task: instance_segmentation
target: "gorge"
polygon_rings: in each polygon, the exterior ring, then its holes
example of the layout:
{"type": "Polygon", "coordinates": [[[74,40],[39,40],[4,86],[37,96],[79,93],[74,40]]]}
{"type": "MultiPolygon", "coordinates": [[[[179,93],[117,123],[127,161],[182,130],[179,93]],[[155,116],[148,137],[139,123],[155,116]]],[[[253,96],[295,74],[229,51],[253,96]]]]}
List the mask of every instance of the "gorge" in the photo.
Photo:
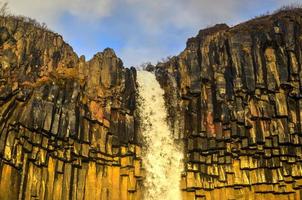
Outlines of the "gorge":
{"type": "Polygon", "coordinates": [[[199,31],[198,35],[187,40],[186,48],[180,54],[154,66],[148,66],[148,72],[125,67],[112,49],[108,48],[86,61],[84,56],[79,57],[61,36],[24,17],[0,16],[0,199],[70,199],[89,200],[93,199],[114,200],[164,199],[205,200],[230,199],[255,200],[265,199],[275,200],[302,199],[302,62],[302,8],[292,8],[256,18],[233,27],[221,24],[199,31]]]}

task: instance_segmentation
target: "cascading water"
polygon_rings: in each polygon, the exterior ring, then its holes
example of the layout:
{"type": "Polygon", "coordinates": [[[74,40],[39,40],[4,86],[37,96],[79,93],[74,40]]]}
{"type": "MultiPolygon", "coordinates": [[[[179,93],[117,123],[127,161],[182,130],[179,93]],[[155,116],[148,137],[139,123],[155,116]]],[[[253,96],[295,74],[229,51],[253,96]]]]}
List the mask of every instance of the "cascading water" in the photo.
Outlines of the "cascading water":
{"type": "Polygon", "coordinates": [[[167,112],[164,99],[164,92],[153,73],[145,71],[138,71],[137,78],[139,86],[138,90],[139,100],[139,113],[141,124],[141,131],[144,142],[143,155],[143,161],[146,172],[146,178],[144,182],[145,187],[144,198],[146,200],[156,200],[160,199],[167,200],[181,200],[180,182],[182,169],[183,152],[180,147],[182,146],[175,143],[170,129],[167,122],[167,112]]]}

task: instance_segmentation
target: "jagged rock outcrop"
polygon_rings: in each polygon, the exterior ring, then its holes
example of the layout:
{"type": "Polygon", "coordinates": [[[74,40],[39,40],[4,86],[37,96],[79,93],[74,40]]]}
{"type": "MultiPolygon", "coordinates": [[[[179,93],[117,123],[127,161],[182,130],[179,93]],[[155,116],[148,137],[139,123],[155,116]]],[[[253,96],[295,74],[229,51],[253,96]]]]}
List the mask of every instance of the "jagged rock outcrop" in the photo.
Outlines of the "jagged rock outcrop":
{"type": "Polygon", "coordinates": [[[186,155],[185,168],[185,173],[182,178],[183,199],[205,199],[209,200],[228,199],[301,199],[302,173],[302,136],[301,132],[302,118],[302,98],[301,94],[302,76],[301,66],[302,62],[302,9],[294,9],[255,19],[231,28],[226,25],[222,24],[200,31],[197,36],[188,40],[186,49],[178,56],[171,58],[168,62],[157,65],[156,70],[157,77],[161,84],[165,88],[167,104],[170,114],[169,118],[174,127],[175,138],[184,138],[186,155]],[[170,104],[176,99],[177,103],[170,104]]]}
{"type": "Polygon", "coordinates": [[[95,55],[90,61],[86,62],[84,57],[79,58],[73,51],[71,47],[64,42],[61,36],[50,32],[27,21],[23,18],[9,17],[0,17],[0,24],[0,190],[0,199],[118,199],[140,199],[142,174],[141,169],[140,147],[137,143],[135,135],[136,131],[135,106],[136,74],[135,69],[124,68],[122,62],[111,49],[106,49],[102,52],[95,55]]]}
{"type": "MultiPolygon", "coordinates": [[[[200,31],[197,36],[188,40],[186,49],[179,55],[155,67],[156,75],[166,93],[167,106],[169,110],[169,121],[176,139],[184,141],[185,153],[185,169],[182,180],[183,199],[302,199],[302,175],[302,99],[301,95],[302,75],[302,9],[294,9],[255,19],[231,28],[222,24],[200,31]]],[[[84,57],[78,57],[60,35],[55,34],[22,18],[14,17],[0,17],[0,199],[142,199],[144,170],[142,166],[141,152],[138,130],[139,120],[136,116],[136,72],[134,68],[127,69],[111,49],[106,49],[86,62],[84,57]]]]}

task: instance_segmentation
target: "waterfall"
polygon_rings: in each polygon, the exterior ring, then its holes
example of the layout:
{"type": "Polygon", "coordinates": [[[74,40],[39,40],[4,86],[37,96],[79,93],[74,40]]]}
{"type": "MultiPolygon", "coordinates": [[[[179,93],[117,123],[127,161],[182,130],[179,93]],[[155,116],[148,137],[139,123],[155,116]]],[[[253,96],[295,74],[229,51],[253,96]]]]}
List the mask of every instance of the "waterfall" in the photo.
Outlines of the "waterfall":
{"type": "Polygon", "coordinates": [[[145,71],[138,71],[137,80],[139,85],[138,90],[138,108],[141,126],[141,132],[144,143],[143,148],[143,162],[146,173],[146,177],[144,181],[145,190],[144,195],[144,200],[156,200],[160,199],[167,200],[181,200],[180,181],[181,178],[183,153],[181,146],[174,141],[172,134],[167,122],[167,111],[165,105],[164,92],[153,73],[145,71]]]}

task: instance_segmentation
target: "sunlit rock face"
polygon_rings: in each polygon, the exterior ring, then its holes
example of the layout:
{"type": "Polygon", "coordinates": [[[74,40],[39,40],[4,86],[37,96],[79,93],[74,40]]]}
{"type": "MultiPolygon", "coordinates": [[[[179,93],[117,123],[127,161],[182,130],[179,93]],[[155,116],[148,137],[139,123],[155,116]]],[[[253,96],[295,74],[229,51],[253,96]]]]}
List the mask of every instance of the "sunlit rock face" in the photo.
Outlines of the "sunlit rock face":
{"type": "Polygon", "coordinates": [[[300,188],[302,183],[301,146],[301,122],[302,117],[301,84],[302,42],[301,38],[302,30],[302,9],[295,9],[255,19],[231,28],[222,24],[200,31],[197,36],[188,40],[186,49],[179,55],[164,63],[158,64],[155,70],[158,79],[165,91],[170,123],[174,123],[178,119],[177,131],[185,142],[185,169],[186,173],[182,179],[182,187],[184,199],[301,199],[300,188]],[[178,103],[176,107],[168,102],[177,90],[178,103]]]}
{"type": "Polygon", "coordinates": [[[63,41],[61,36],[57,35],[24,20],[11,18],[0,18],[0,133],[0,154],[1,158],[0,199],[117,199],[140,198],[141,176],[141,168],[140,147],[136,141],[135,132],[136,120],[134,116],[136,83],[135,79],[136,73],[134,69],[124,68],[122,62],[111,49],[106,49],[102,52],[96,54],[91,60],[86,62],[84,57],[78,58],[70,46],[63,41]]]}
{"type": "MultiPolygon", "coordinates": [[[[301,127],[302,114],[301,87],[302,75],[301,71],[302,55],[302,9],[295,9],[255,19],[231,28],[222,24],[200,31],[197,36],[188,40],[186,49],[182,53],[155,67],[156,78],[163,90],[167,115],[167,126],[175,144],[183,143],[183,174],[178,167],[176,178],[181,176],[180,190],[172,189],[179,198],[179,190],[183,199],[204,199],[208,200],[229,199],[301,199],[302,174],[301,157],[302,148],[301,127]]],[[[51,32],[29,20],[10,17],[0,17],[0,199],[143,199],[153,187],[148,187],[149,174],[144,150],[147,146],[142,137],[141,129],[143,122],[140,116],[137,102],[138,82],[135,68],[127,69],[111,48],[98,53],[89,61],[77,56],[69,45],[65,43],[60,35],[51,32]]],[[[153,166],[160,162],[154,161],[153,166]]]]}

